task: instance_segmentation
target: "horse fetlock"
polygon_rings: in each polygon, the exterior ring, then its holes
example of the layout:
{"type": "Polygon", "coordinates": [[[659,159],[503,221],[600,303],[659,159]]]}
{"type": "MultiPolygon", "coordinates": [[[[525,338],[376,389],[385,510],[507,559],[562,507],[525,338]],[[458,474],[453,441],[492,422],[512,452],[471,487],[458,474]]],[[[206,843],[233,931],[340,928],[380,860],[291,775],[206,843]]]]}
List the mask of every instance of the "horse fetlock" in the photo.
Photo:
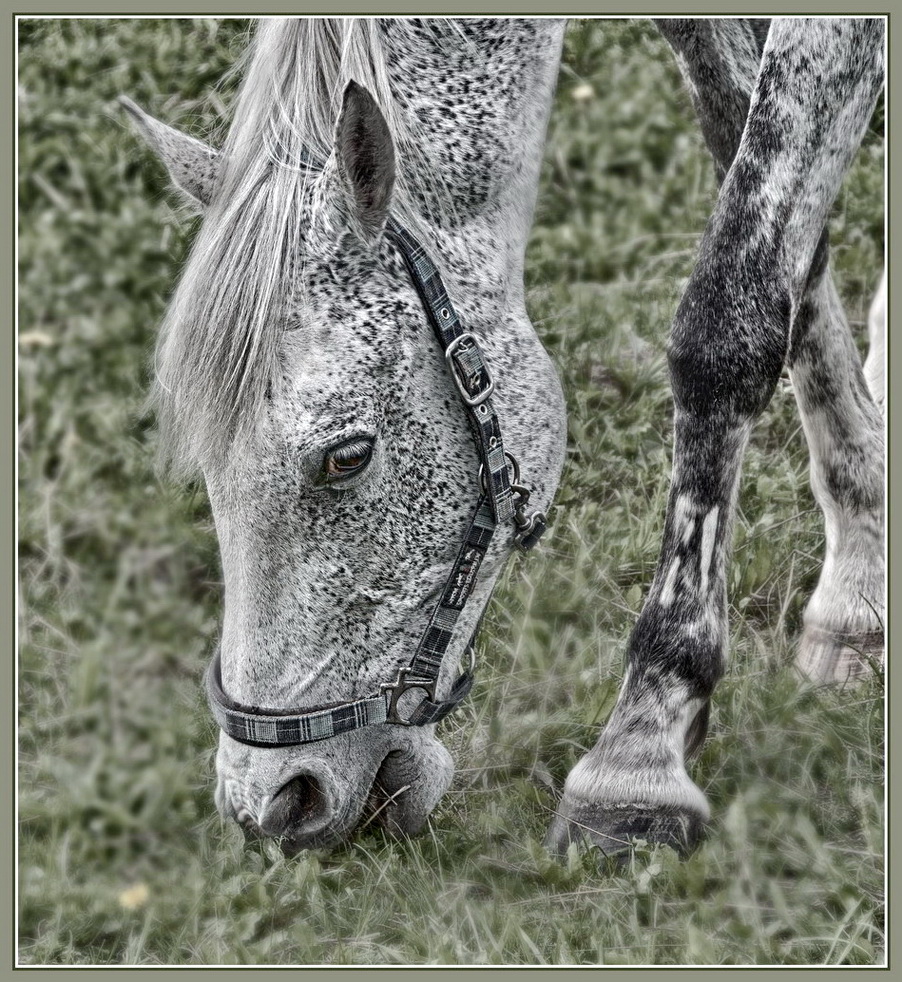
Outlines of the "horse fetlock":
{"type": "Polygon", "coordinates": [[[855,537],[843,536],[844,548],[839,556],[829,547],[820,581],[805,611],[804,626],[796,662],[799,670],[805,677],[820,683],[832,682],[841,684],[862,679],[881,671],[884,663],[884,564],[881,541],[870,535],[870,549],[859,543],[854,549],[847,546],[855,537]]]}
{"type": "Polygon", "coordinates": [[[851,514],[828,505],[824,510],[828,546],[820,580],[806,608],[796,665],[803,676],[820,683],[832,682],[841,684],[870,676],[881,670],[884,662],[885,568],[883,545],[883,508],[857,511],[851,514]]]}

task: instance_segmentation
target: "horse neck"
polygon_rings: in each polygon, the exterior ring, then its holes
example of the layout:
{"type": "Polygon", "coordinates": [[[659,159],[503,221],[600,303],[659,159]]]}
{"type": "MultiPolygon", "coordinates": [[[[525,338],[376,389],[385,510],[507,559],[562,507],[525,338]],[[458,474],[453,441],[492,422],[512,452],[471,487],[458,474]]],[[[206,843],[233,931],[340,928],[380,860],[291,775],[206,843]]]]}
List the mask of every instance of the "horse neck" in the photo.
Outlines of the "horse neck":
{"type": "Polygon", "coordinates": [[[462,20],[455,23],[384,20],[380,25],[388,56],[387,67],[395,100],[407,117],[410,132],[417,134],[417,148],[402,148],[410,204],[444,258],[453,279],[467,279],[474,272],[502,306],[522,307],[522,262],[534,208],[546,128],[561,49],[564,23],[560,21],[534,19],[462,20]]]}

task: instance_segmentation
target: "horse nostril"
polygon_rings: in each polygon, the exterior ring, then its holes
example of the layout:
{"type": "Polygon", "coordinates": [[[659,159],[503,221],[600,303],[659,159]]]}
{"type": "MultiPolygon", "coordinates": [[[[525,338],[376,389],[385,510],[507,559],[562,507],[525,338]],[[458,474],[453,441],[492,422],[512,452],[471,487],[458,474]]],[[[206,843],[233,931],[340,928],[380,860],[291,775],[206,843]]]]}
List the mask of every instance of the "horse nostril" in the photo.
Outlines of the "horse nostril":
{"type": "Polygon", "coordinates": [[[331,811],[328,800],[319,782],[311,774],[299,774],[284,785],[271,801],[260,823],[260,827],[264,834],[271,836],[289,835],[295,838],[310,834],[320,829],[328,822],[331,811]]]}

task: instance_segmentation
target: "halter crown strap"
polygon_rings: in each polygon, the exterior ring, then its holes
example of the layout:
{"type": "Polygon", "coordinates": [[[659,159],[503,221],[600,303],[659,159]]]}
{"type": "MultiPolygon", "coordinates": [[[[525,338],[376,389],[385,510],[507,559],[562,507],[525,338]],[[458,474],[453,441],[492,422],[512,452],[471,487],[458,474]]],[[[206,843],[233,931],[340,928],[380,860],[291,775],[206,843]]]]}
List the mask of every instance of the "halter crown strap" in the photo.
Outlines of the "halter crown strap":
{"type": "MultiPolygon", "coordinates": [[[[435,691],[457,620],[478,582],[478,572],[498,524],[515,523],[514,541],[524,551],[532,548],[546,529],[545,515],[538,511],[526,512],[530,491],[519,483],[519,470],[513,457],[503,449],[500,422],[492,404],[495,383],[476,336],[463,328],[436,267],[423,247],[408,230],[390,216],[386,232],[402,256],[444,355],[465,410],[479,452],[482,492],[442,594],[410,663],[401,669],[395,682],[383,684],[379,695],[311,709],[274,710],[243,706],[230,699],[222,688],[220,651],[216,652],[206,674],[206,693],[213,714],[220,728],[236,741],[257,747],[288,746],[313,742],[371,725],[386,723],[419,726],[437,722],[450,713],[469,692],[474,680],[474,636],[468,645],[472,666],[458,677],[445,700],[437,700],[435,691]],[[425,696],[411,709],[405,694],[420,690],[425,696]]],[[[322,167],[308,152],[302,162],[313,170],[322,167]]]]}
{"type": "Polygon", "coordinates": [[[438,270],[420,243],[402,226],[390,217],[387,229],[389,236],[401,253],[436,336],[444,352],[446,361],[466,409],[469,422],[473,430],[485,474],[495,523],[499,525],[514,519],[515,505],[509,478],[507,461],[503,447],[500,424],[491,401],[494,382],[475,334],[465,331],[449,298],[438,270]]]}

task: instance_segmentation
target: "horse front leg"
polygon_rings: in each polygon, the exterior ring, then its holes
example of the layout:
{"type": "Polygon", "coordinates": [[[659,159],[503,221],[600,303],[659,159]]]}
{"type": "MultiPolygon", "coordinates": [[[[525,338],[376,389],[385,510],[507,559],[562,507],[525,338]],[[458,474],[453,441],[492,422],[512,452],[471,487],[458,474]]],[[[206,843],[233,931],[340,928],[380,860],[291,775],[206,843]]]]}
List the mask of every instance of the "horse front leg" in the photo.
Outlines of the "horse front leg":
{"type": "MultiPolygon", "coordinates": [[[[827,549],[818,585],[807,606],[797,662],[802,673],[819,682],[839,682],[870,673],[883,659],[883,590],[885,577],[883,547],[884,433],[879,407],[884,402],[885,320],[885,275],[870,315],[870,351],[863,370],[829,269],[827,232],[821,238],[793,324],[789,366],[811,457],[811,487],[824,515],[827,549]]],[[[768,30],[767,21],[666,19],[655,22],[674,50],[696,109],[704,137],[721,178],[728,172],[742,136],[768,30]]]]}
{"type": "Polygon", "coordinates": [[[709,698],[725,664],[727,641],[726,573],[741,464],[751,427],[770,399],[788,351],[791,328],[805,291],[827,214],[862,135],[882,83],[882,24],[878,21],[774,21],[767,39],[745,128],[700,248],[699,260],[676,313],[668,352],[675,407],[674,459],[662,547],[652,586],[628,645],[627,668],[618,701],[594,748],[571,771],[546,843],[559,852],[575,839],[588,839],[606,853],[622,852],[634,838],[669,844],[684,853],[694,847],[710,814],[705,797],[686,772],[685,759],[704,740],[709,698]]]}
{"type": "Polygon", "coordinates": [[[703,337],[720,321],[714,279],[695,276],[674,325],[669,358],[676,405],[673,471],[661,552],[652,586],[629,643],[627,666],[618,701],[595,747],[577,765],[567,779],[564,796],[546,842],[555,852],[564,850],[573,837],[587,837],[607,853],[622,851],[634,837],[668,844],[683,852],[698,841],[710,812],[704,795],[688,776],[684,761],[705,739],[709,699],[723,670],[727,636],[726,570],[740,469],[752,423],[768,400],[779,375],[788,327],[788,310],[754,323],[743,318],[740,330],[726,331],[723,344],[712,348],[703,337]]]}

